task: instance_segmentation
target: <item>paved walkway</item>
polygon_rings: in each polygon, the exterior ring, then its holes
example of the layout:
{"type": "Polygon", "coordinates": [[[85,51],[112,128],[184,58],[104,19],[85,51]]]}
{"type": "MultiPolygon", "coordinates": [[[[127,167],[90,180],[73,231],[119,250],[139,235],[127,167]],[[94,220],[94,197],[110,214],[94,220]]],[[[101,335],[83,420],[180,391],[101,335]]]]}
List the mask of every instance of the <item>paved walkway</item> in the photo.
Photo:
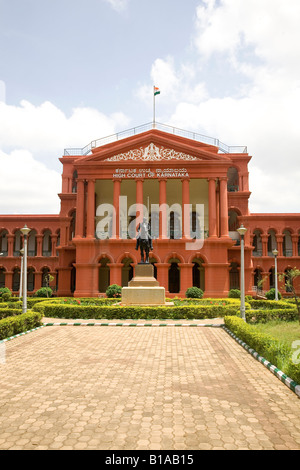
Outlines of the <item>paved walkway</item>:
{"type": "Polygon", "coordinates": [[[0,449],[45,449],[170,450],[223,449],[300,449],[300,399],[240,346],[222,328],[189,328],[185,327],[147,328],[68,326],[48,326],[5,343],[5,363],[0,365],[0,449]]]}

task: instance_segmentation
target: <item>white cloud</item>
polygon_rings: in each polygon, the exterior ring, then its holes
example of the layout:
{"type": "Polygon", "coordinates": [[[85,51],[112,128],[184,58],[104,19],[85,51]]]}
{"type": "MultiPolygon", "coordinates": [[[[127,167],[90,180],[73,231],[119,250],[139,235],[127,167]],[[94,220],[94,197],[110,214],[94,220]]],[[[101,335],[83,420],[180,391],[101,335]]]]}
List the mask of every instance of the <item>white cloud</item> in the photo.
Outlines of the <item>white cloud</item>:
{"type": "Polygon", "coordinates": [[[205,134],[219,139],[229,145],[246,145],[253,159],[249,166],[250,171],[252,196],[250,200],[250,210],[258,212],[299,212],[300,187],[299,182],[299,150],[300,60],[300,31],[297,20],[300,14],[300,4],[298,0],[290,0],[286,3],[279,0],[253,0],[249,2],[238,0],[203,0],[201,5],[197,9],[197,18],[193,41],[195,48],[195,62],[192,68],[187,67],[190,73],[184,73],[184,64],[175,65],[174,59],[170,57],[166,60],[158,59],[152,64],[151,77],[160,77],[167,93],[171,93],[169,89],[185,91],[172,96],[174,105],[172,113],[168,108],[168,124],[205,134]],[[220,70],[220,63],[224,69],[220,80],[210,87],[210,79],[219,80],[207,72],[205,83],[202,77],[204,70],[220,70]],[[227,88],[228,92],[222,96],[220,90],[227,88]],[[229,82],[234,78],[234,86],[229,82]]]}
{"type": "Polygon", "coordinates": [[[113,9],[118,12],[122,12],[127,9],[129,1],[130,0],[105,0],[106,2],[110,4],[113,9]]]}
{"type": "Polygon", "coordinates": [[[38,106],[34,106],[30,102],[23,100],[19,106],[12,106],[4,103],[0,103],[0,147],[10,150],[21,148],[25,148],[48,163],[48,167],[52,161],[52,166],[56,163],[66,147],[83,147],[88,144],[93,140],[112,134],[116,131],[116,127],[123,127],[128,124],[128,120],[123,113],[117,113],[110,116],[106,116],[95,109],[89,108],[75,108],[69,118],[58,108],[50,102],[45,102],[38,106]]]}
{"type": "Polygon", "coordinates": [[[88,108],[75,108],[69,118],[61,110],[48,101],[36,107],[24,99],[19,106],[12,106],[0,102],[0,166],[0,214],[19,213],[51,213],[55,214],[59,213],[59,199],[57,195],[61,190],[61,174],[62,168],[58,158],[62,156],[65,147],[82,148],[93,140],[113,134],[119,126],[123,127],[128,124],[128,120],[123,113],[116,113],[110,116],[106,116],[94,109],[88,108]]]}
{"type": "Polygon", "coordinates": [[[6,100],[6,86],[4,81],[0,80],[0,102],[5,102],[6,100]]]}
{"type": "Polygon", "coordinates": [[[53,170],[49,170],[44,164],[34,159],[33,155],[26,150],[16,150],[8,154],[0,150],[0,214],[58,214],[60,209],[58,194],[61,190],[61,174],[53,170]]]}

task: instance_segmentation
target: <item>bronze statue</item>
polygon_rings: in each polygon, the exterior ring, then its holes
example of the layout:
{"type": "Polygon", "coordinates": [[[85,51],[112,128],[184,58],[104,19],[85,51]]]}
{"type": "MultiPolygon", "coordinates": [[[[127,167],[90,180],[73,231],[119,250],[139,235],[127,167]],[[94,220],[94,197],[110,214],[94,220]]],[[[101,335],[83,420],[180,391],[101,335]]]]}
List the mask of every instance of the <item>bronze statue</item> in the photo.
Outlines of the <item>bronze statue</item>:
{"type": "Polygon", "coordinates": [[[136,239],[136,249],[137,251],[140,247],[141,255],[141,263],[144,263],[149,264],[149,252],[154,250],[153,249],[152,242],[152,238],[150,234],[150,225],[147,221],[144,217],[142,223],[139,224],[137,228],[138,233],[136,239]]]}

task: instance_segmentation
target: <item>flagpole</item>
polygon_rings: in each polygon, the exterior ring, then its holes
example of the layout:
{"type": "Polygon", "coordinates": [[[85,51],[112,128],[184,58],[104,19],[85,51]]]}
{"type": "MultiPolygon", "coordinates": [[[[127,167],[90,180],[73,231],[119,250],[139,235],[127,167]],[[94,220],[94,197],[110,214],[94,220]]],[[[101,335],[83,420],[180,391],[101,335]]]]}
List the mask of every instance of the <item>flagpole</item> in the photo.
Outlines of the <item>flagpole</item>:
{"type": "Polygon", "coordinates": [[[155,85],[153,88],[153,128],[155,128],[155,85]]]}

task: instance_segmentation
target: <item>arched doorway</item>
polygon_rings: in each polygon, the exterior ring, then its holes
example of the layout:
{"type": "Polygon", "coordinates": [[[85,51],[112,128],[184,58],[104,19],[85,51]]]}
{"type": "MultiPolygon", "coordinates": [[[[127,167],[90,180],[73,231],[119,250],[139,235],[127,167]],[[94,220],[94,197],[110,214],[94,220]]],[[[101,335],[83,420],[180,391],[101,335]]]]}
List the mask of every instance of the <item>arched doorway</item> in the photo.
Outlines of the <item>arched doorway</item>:
{"type": "Polygon", "coordinates": [[[33,292],[35,287],[35,269],[32,267],[30,267],[27,272],[27,291],[29,292],[33,292]]]}
{"type": "Polygon", "coordinates": [[[254,272],[254,286],[258,288],[258,289],[262,289],[262,273],[260,269],[258,268],[256,268],[254,272]]]}
{"type": "Polygon", "coordinates": [[[122,272],[122,287],[127,287],[129,282],[132,280],[133,276],[133,269],[132,264],[135,262],[130,258],[126,258],[121,262],[123,263],[122,272]]]}
{"type": "Polygon", "coordinates": [[[179,293],[180,291],[180,270],[178,266],[179,261],[177,260],[170,260],[169,275],[169,282],[168,289],[170,293],[179,293]]]}
{"type": "Polygon", "coordinates": [[[12,286],[13,292],[15,292],[19,291],[20,287],[20,268],[16,267],[15,269],[14,267],[13,273],[12,286]]]}
{"type": "Polygon", "coordinates": [[[204,293],[205,287],[205,270],[203,266],[203,260],[197,258],[193,260],[193,286],[200,288],[204,293]]]}
{"type": "MultiPolygon", "coordinates": [[[[70,288],[72,295],[75,291],[76,287],[76,267],[75,267],[72,262],[71,267],[71,275],[70,284],[70,288]]],[[[75,264],[75,261],[74,262],[75,264]]]]}
{"type": "Polygon", "coordinates": [[[0,288],[4,288],[5,286],[5,268],[0,268],[0,288]]]}
{"type": "Polygon", "coordinates": [[[100,293],[105,293],[110,284],[110,270],[108,264],[111,261],[107,258],[102,258],[99,263],[99,271],[98,269],[99,275],[99,279],[98,288],[100,293]]]}
{"type": "Polygon", "coordinates": [[[270,289],[275,288],[275,269],[273,268],[272,267],[269,271],[269,281],[270,289]]]}

